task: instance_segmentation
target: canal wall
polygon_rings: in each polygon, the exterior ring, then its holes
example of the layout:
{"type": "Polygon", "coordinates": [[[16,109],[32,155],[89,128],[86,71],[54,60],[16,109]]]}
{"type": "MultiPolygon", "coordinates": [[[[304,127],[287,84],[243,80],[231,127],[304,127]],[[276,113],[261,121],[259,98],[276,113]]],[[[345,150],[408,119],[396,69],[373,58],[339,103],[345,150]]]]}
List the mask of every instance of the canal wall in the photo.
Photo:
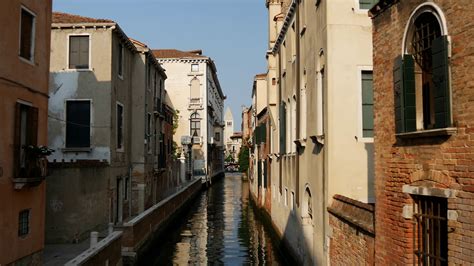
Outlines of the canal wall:
{"type": "Polygon", "coordinates": [[[374,206],[369,204],[360,202],[340,195],[334,195],[332,205],[328,207],[329,217],[329,224],[332,229],[332,233],[330,237],[329,252],[329,260],[331,265],[375,265],[375,250],[374,211],[374,206]]]}
{"type": "Polygon", "coordinates": [[[122,244],[122,251],[123,261],[125,265],[134,265],[140,256],[147,248],[151,242],[159,236],[166,227],[180,212],[201,190],[203,186],[201,180],[202,179],[197,179],[184,187],[176,193],[163,200],[145,211],[131,220],[123,224],[121,230],[123,231],[122,244]]]}
{"type": "Polygon", "coordinates": [[[95,244],[73,259],[69,261],[65,264],[66,266],[81,265],[91,266],[98,265],[122,265],[121,244],[122,237],[123,233],[119,231],[116,231],[111,233],[101,241],[95,244]]]}
{"type": "Polygon", "coordinates": [[[255,211],[255,214],[262,223],[269,233],[274,246],[278,248],[285,256],[286,264],[291,265],[302,265],[303,263],[298,258],[297,253],[293,249],[293,247],[284,236],[282,232],[278,228],[267,209],[258,204],[257,198],[254,194],[250,188],[250,203],[255,211]]]}

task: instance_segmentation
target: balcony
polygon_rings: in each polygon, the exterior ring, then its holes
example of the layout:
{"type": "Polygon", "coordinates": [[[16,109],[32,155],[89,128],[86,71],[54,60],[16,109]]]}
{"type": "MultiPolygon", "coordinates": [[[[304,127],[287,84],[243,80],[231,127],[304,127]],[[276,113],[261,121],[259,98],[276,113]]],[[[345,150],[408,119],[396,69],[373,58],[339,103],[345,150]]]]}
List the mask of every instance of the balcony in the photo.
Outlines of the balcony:
{"type": "Polygon", "coordinates": [[[201,97],[197,98],[189,98],[189,109],[202,109],[203,102],[201,97]]]}
{"type": "Polygon", "coordinates": [[[47,169],[48,162],[46,157],[38,157],[26,156],[30,158],[27,158],[24,163],[24,166],[19,169],[18,177],[12,179],[16,190],[17,189],[21,189],[25,187],[31,187],[39,185],[44,180],[47,175],[47,169]]]}

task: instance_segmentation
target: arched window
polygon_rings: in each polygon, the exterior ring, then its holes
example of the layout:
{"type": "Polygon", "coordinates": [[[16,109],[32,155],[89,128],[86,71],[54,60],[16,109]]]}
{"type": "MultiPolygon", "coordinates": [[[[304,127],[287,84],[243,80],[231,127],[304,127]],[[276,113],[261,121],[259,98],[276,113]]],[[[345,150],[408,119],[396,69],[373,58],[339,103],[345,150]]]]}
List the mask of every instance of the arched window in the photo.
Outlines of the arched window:
{"type": "Polygon", "coordinates": [[[312,207],[312,200],[311,193],[309,189],[310,188],[306,188],[305,193],[307,207],[306,210],[308,217],[313,218],[312,207]]]}
{"type": "Polygon", "coordinates": [[[403,55],[397,58],[394,67],[394,77],[396,125],[397,133],[401,133],[440,128],[445,128],[451,126],[449,70],[449,39],[443,23],[443,16],[433,5],[423,5],[416,10],[409,21],[405,33],[403,55]]]}
{"type": "Polygon", "coordinates": [[[195,137],[199,137],[201,134],[200,130],[201,124],[199,113],[195,112],[191,114],[190,121],[190,132],[191,136],[195,137]]]}

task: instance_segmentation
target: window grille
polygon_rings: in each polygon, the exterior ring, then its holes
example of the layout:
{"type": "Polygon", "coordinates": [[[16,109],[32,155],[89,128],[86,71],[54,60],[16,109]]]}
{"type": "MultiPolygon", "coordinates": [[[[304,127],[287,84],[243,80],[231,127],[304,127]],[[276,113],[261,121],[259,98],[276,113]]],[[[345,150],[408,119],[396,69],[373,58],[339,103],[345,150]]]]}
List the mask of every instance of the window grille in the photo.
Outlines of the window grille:
{"type": "Polygon", "coordinates": [[[414,216],[416,224],[413,232],[414,250],[414,264],[423,265],[447,265],[447,199],[443,198],[422,196],[416,196],[414,199],[414,210],[416,210],[414,216]]]}
{"type": "Polygon", "coordinates": [[[30,214],[30,210],[22,210],[19,214],[19,221],[18,232],[18,236],[23,237],[21,236],[26,236],[29,232],[29,224],[30,214]]]}
{"type": "Polygon", "coordinates": [[[416,61],[424,71],[431,73],[432,71],[432,51],[431,51],[433,40],[441,36],[441,32],[439,24],[435,16],[429,13],[420,15],[415,22],[415,27],[412,44],[413,52],[416,61]]]}

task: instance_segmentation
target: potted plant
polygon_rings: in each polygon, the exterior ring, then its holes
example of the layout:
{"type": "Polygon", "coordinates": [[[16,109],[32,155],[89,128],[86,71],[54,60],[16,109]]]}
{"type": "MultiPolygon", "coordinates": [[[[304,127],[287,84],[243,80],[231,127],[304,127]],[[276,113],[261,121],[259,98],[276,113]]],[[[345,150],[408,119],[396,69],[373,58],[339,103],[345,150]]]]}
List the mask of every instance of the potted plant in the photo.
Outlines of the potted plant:
{"type": "Polygon", "coordinates": [[[29,177],[45,177],[47,174],[47,161],[46,157],[52,154],[55,151],[46,146],[26,145],[22,147],[25,151],[25,165],[26,175],[29,177]]]}

